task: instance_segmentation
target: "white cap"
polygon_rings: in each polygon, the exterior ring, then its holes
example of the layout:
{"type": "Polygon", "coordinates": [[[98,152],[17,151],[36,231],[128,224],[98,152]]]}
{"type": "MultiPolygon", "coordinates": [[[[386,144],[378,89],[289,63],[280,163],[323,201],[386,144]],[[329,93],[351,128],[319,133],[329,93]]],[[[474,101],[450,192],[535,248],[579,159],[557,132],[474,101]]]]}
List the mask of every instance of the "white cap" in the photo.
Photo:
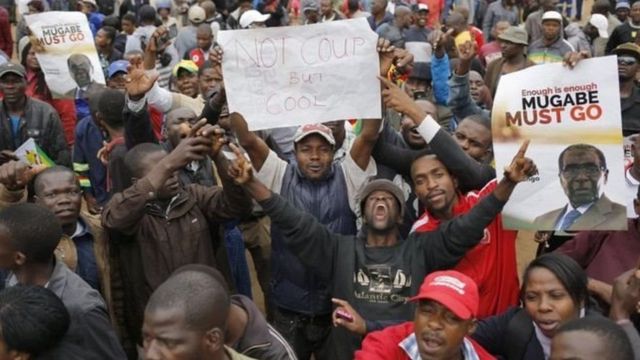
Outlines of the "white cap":
{"type": "Polygon", "coordinates": [[[608,39],[609,35],[607,31],[608,27],[608,20],[604,15],[600,14],[592,14],[589,20],[589,23],[597,29],[600,37],[604,39],[608,39]]]}
{"type": "Polygon", "coordinates": [[[547,20],[554,20],[559,21],[562,25],[563,20],[562,16],[559,12],[555,11],[547,11],[543,14],[541,22],[542,21],[543,22],[547,20]]]}
{"type": "Polygon", "coordinates": [[[241,28],[248,28],[251,24],[256,23],[261,23],[265,21],[270,18],[270,14],[263,14],[256,10],[248,10],[243,13],[240,18],[239,21],[241,28]]]}
{"type": "Polygon", "coordinates": [[[429,11],[429,9],[428,5],[423,3],[419,3],[418,6],[418,11],[423,11],[421,10],[429,11]]]}
{"type": "Polygon", "coordinates": [[[98,6],[96,0],[84,0],[81,2],[87,3],[92,5],[96,8],[98,8],[98,6]]]}
{"type": "Polygon", "coordinates": [[[189,21],[195,24],[203,23],[206,18],[206,14],[205,10],[201,7],[197,5],[194,5],[189,8],[188,15],[188,17],[189,21]]]}

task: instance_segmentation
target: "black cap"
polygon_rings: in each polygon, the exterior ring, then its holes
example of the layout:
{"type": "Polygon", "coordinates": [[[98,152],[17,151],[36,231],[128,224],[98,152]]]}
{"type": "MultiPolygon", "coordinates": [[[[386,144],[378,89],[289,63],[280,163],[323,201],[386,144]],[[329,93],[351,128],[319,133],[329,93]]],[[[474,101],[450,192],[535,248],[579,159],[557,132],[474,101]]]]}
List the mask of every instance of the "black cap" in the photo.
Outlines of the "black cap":
{"type": "Polygon", "coordinates": [[[12,73],[24,78],[26,77],[26,71],[24,67],[22,65],[10,62],[7,62],[7,63],[0,65],[0,78],[10,73],[12,73]]]}

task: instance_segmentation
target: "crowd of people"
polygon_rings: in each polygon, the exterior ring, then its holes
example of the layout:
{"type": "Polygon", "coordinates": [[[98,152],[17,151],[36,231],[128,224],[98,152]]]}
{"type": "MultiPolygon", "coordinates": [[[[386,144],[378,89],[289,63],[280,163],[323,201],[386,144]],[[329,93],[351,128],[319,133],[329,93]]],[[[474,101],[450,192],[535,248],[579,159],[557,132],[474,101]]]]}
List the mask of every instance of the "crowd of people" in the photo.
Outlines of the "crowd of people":
{"type": "Polygon", "coordinates": [[[640,1],[488,0],[98,0],[0,0],[0,359],[267,359],[390,359],[485,360],[640,359],[640,135],[640,1]],[[538,247],[535,258],[518,273],[517,232],[504,227],[501,212],[517,186],[539,172],[527,154],[528,142],[523,142],[506,169],[495,169],[490,115],[499,81],[506,75],[541,64],[564,63],[568,72],[586,58],[616,56],[624,142],[626,207],[609,201],[607,214],[598,212],[606,198],[600,187],[609,171],[601,151],[587,143],[568,146],[559,157],[559,178],[570,204],[535,222],[551,230],[520,237],[538,247]],[[216,41],[219,32],[282,26],[301,26],[363,17],[379,37],[377,47],[382,106],[380,119],[342,119],[330,122],[252,131],[243,114],[229,112],[222,68],[225,51],[216,41]],[[23,17],[48,11],[82,11],[94,37],[100,69],[82,54],[69,55],[66,66],[77,87],[63,95],[52,92],[37,57],[42,50],[23,17]],[[55,165],[30,165],[16,155],[16,150],[31,138],[55,165]],[[602,223],[627,228],[619,231],[590,231],[602,223]],[[577,184],[587,189],[576,195],[571,188],[577,184]],[[106,85],[96,81],[98,72],[104,74],[106,85]]]}

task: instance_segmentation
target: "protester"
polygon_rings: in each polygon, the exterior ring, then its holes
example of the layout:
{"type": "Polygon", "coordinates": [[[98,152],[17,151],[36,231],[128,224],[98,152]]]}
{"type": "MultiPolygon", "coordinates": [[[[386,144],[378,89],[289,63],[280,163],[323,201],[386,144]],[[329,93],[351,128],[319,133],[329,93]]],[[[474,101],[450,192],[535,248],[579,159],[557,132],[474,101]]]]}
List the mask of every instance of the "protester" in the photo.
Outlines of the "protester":
{"type": "Polygon", "coordinates": [[[431,271],[451,266],[483,237],[483,229],[496,216],[518,182],[523,181],[535,171],[535,165],[524,157],[524,148],[521,149],[495,190],[466,215],[454,219],[434,232],[414,234],[404,241],[398,237],[398,227],[401,223],[402,214],[400,204],[404,204],[404,197],[399,188],[387,180],[375,180],[363,188],[358,198],[361,213],[364,214],[363,231],[360,236],[346,236],[332,233],[312,216],[301,212],[287,200],[274,193],[253,176],[250,164],[234,145],[236,157],[229,173],[262,207],[271,218],[272,222],[285,232],[284,244],[300,260],[319,277],[331,285],[329,291],[338,307],[353,317],[353,322],[341,322],[339,327],[331,331],[333,359],[351,358],[354,350],[359,347],[360,336],[388,324],[411,319],[412,307],[403,305],[404,299],[417,292],[418,286],[417,281],[408,281],[414,277],[421,278],[431,271]],[[394,259],[394,265],[386,265],[386,259],[394,259]],[[349,334],[344,328],[359,335],[349,334]]]}
{"type": "Polygon", "coordinates": [[[575,261],[563,255],[555,254],[546,254],[533,260],[527,267],[524,273],[520,297],[523,304],[521,308],[513,308],[502,314],[481,320],[472,336],[480,345],[496,356],[512,359],[535,360],[549,357],[551,340],[559,327],[571,320],[587,316],[600,316],[590,307],[586,275],[575,261]]]}
{"type": "MultiPolygon", "coordinates": [[[[369,334],[363,341],[362,349],[355,353],[355,360],[397,360],[425,358],[442,360],[451,358],[489,360],[495,358],[468,336],[475,330],[479,297],[478,288],[472,279],[459,272],[451,271],[436,271],[427,276],[421,286],[418,294],[409,300],[418,303],[413,321],[389,327],[369,334]]],[[[345,321],[338,318],[336,322],[345,321]]]]}
{"type": "Polygon", "coordinates": [[[174,43],[175,48],[179,58],[184,58],[184,57],[188,50],[197,47],[197,27],[204,22],[206,18],[206,14],[204,9],[198,5],[194,5],[189,8],[188,15],[189,25],[185,26],[178,30],[178,33],[174,43]]]}
{"type": "Polygon", "coordinates": [[[333,9],[331,0],[320,0],[320,12],[321,18],[320,22],[327,22],[332,21],[339,20],[343,19],[343,16],[335,10],[333,9]]]}
{"type": "Polygon", "coordinates": [[[615,28],[615,30],[611,33],[607,43],[605,53],[610,55],[614,49],[619,46],[626,43],[636,43],[638,40],[638,30],[640,27],[640,3],[634,2],[631,6],[630,15],[628,21],[623,23],[615,28]]]}
{"type": "Polygon", "coordinates": [[[567,54],[576,50],[568,41],[563,38],[562,30],[563,26],[563,19],[561,14],[556,11],[547,11],[542,16],[542,37],[539,39],[529,44],[527,51],[527,58],[535,64],[541,64],[562,62],[567,54]]]}
{"type": "Polygon", "coordinates": [[[558,0],[544,0],[540,2],[540,6],[538,10],[529,14],[526,18],[525,25],[525,29],[528,35],[528,42],[532,43],[542,38],[543,36],[542,18],[544,13],[548,11],[556,11],[558,4],[558,0]]]}
{"type": "Polygon", "coordinates": [[[371,8],[371,15],[367,19],[368,22],[372,30],[376,31],[382,24],[388,23],[392,23],[394,20],[394,16],[386,11],[388,2],[387,0],[373,0],[371,8]]]}
{"type": "MultiPolygon", "coordinates": [[[[127,263],[129,269],[140,273],[127,280],[134,289],[134,312],[141,313],[151,292],[167,279],[176,268],[191,263],[198,263],[217,266],[214,247],[222,242],[217,231],[213,231],[219,222],[235,219],[241,219],[250,212],[251,203],[242,189],[232,183],[227,177],[222,156],[219,152],[222,142],[213,136],[221,137],[220,131],[209,126],[204,129],[196,128],[192,129],[193,134],[201,130],[197,135],[181,141],[168,155],[160,145],[146,143],[135,146],[125,155],[125,162],[132,186],[113,196],[102,213],[102,220],[105,227],[136,238],[136,247],[133,254],[135,261],[127,263]],[[215,160],[223,187],[212,186],[208,187],[192,184],[184,187],[180,184],[177,172],[191,162],[204,159],[207,154],[215,160]],[[176,243],[180,244],[181,251],[175,251],[176,243]]],[[[140,112],[144,108],[143,104],[130,103],[126,106],[133,112],[140,112]]],[[[134,322],[141,317],[133,317],[134,322]]]]}
{"type": "Polygon", "coordinates": [[[85,359],[99,358],[118,359],[126,358],[109,321],[107,309],[101,296],[77,275],[68,269],[64,263],[56,258],[54,251],[62,235],[62,228],[53,213],[41,206],[33,204],[19,204],[0,211],[0,247],[3,253],[7,255],[0,267],[10,271],[4,285],[8,287],[19,285],[35,285],[45,287],[52,291],[61,299],[68,311],[71,319],[70,326],[62,341],[75,347],[74,356],[85,359]]]}
{"type": "Polygon", "coordinates": [[[530,66],[535,65],[532,61],[528,59],[525,51],[528,44],[527,39],[527,35],[525,31],[519,28],[511,26],[505,32],[498,36],[498,41],[501,47],[502,57],[488,64],[484,79],[487,86],[491,91],[491,96],[494,98],[501,75],[510,73],[524,69],[530,66]]]}
{"type": "Polygon", "coordinates": [[[197,47],[192,49],[188,50],[185,56],[185,60],[190,60],[194,62],[200,69],[208,57],[209,51],[212,50],[213,44],[213,34],[211,28],[208,24],[204,23],[199,25],[197,29],[196,37],[197,41],[197,47]]]}
{"type": "Polygon", "coordinates": [[[223,285],[205,273],[194,271],[182,271],[170,277],[156,288],[151,296],[145,310],[143,333],[144,342],[143,359],[148,360],[181,358],[222,360],[226,359],[237,360],[247,360],[252,358],[239,354],[231,348],[225,345],[225,329],[233,324],[227,324],[227,320],[230,309],[230,299],[223,285]]]}
{"type": "Polygon", "coordinates": [[[490,42],[486,43],[480,48],[478,52],[479,58],[483,66],[487,67],[486,66],[494,60],[498,59],[502,57],[501,48],[499,38],[510,26],[509,21],[498,21],[494,26],[491,31],[491,36],[494,40],[490,42]]]}
{"type": "Polygon", "coordinates": [[[621,22],[619,23],[625,23],[628,19],[628,18],[630,11],[630,6],[628,2],[624,1],[620,1],[616,3],[615,10],[615,14],[616,18],[621,22]]]}
{"type": "Polygon", "coordinates": [[[482,30],[485,35],[485,40],[488,41],[493,40],[490,38],[491,30],[498,21],[508,21],[513,26],[518,25],[519,21],[518,15],[519,9],[515,2],[512,0],[499,0],[491,3],[488,7],[482,23],[482,30]]]}
{"type": "MultiPolygon", "coordinates": [[[[60,299],[50,290],[44,287],[29,285],[22,285],[4,289],[0,293],[0,326],[2,333],[0,340],[1,355],[7,359],[34,358],[45,358],[55,351],[51,351],[62,339],[67,332],[70,321],[69,313],[60,299]]],[[[68,354],[75,357],[75,354],[68,354]]]]}
{"type": "MultiPolygon", "coordinates": [[[[156,29],[156,12],[154,8],[148,5],[141,6],[138,14],[139,22],[138,26],[127,38],[124,55],[133,51],[145,49],[149,40],[156,29]]],[[[128,32],[123,23],[123,28],[128,34],[128,32]]]]}
{"type": "Polygon", "coordinates": [[[114,43],[117,32],[116,29],[110,26],[104,26],[98,30],[95,37],[95,43],[102,69],[107,79],[109,65],[114,62],[123,58],[123,54],[114,47],[114,43]]]}
{"type": "Polygon", "coordinates": [[[560,327],[552,340],[550,358],[551,360],[572,359],[603,359],[608,358],[612,359],[629,360],[635,359],[631,344],[625,332],[615,323],[605,318],[584,318],[571,321],[560,327]]]}
{"type": "Polygon", "coordinates": [[[319,5],[316,0],[301,0],[301,11],[304,18],[304,25],[309,24],[314,24],[320,22],[320,16],[319,12],[320,10],[319,5]]]}
{"type": "Polygon", "coordinates": [[[588,38],[590,45],[591,55],[595,57],[604,56],[605,54],[605,47],[600,45],[610,37],[607,31],[608,24],[608,20],[603,15],[599,14],[593,14],[583,28],[583,32],[588,38]]]}
{"type": "Polygon", "coordinates": [[[0,66],[0,90],[4,95],[2,107],[0,111],[0,127],[2,135],[0,139],[0,164],[14,158],[13,152],[31,137],[56,164],[68,166],[71,164],[71,159],[61,122],[58,114],[52,106],[27,95],[26,69],[21,65],[12,63],[6,63],[0,66]]]}
{"type": "Polygon", "coordinates": [[[95,36],[98,30],[102,27],[102,23],[105,17],[105,15],[99,12],[98,6],[95,0],[81,0],[81,10],[87,17],[89,22],[89,26],[92,32],[93,36],[95,36]]]}
{"type": "Polygon", "coordinates": [[[390,41],[391,44],[397,48],[404,48],[405,43],[404,32],[408,29],[411,24],[411,18],[412,14],[410,9],[405,6],[397,6],[395,9],[393,22],[385,23],[381,24],[377,27],[376,32],[379,36],[390,41]]]}
{"type": "Polygon", "coordinates": [[[46,82],[44,73],[41,68],[32,45],[29,41],[22,43],[23,47],[19,47],[21,56],[21,63],[26,70],[26,80],[27,82],[26,95],[45,102],[52,106],[57,112],[60,117],[61,122],[67,144],[71,145],[75,142],[74,129],[77,121],[75,105],[74,101],[70,99],[54,99],[52,94],[46,82]]]}
{"type": "Polygon", "coordinates": [[[225,344],[240,353],[257,359],[272,360],[296,360],[296,355],[286,341],[266,320],[264,316],[250,298],[239,294],[230,294],[223,275],[217,270],[207,266],[194,264],[183,266],[174,272],[174,276],[184,272],[196,271],[209,275],[216,283],[224,288],[230,298],[230,306],[227,321],[229,325],[225,331],[225,344]]]}
{"type": "Polygon", "coordinates": [[[0,50],[4,52],[10,60],[13,53],[13,40],[11,36],[11,25],[9,19],[9,13],[4,7],[0,7],[0,50]]]}
{"type": "MultiPolygon", "coordinates": [[[[620,89],[622,124],[623,136],[629,136],[635,134],[640,133],[640,91],[635,81],[637,72],[640,67],[640,46],[634,43],[625,43],[615,48],[612,52],[617,56],[619,85],[620,89]]],[[[637,9],[640,13],[640,8],[637,9]]]]}
{"type": "Polygon", "coordinates": [[[413,24],[404,33],[405,47],[414,57],[414,65],[417,63],[430,63],[431,59],[432,47],[429,37],[431,30],[427,25],[427,20],[429,12],[428,6],[425,4],[418,4],[414,7],[413,18],[413,24]]]}

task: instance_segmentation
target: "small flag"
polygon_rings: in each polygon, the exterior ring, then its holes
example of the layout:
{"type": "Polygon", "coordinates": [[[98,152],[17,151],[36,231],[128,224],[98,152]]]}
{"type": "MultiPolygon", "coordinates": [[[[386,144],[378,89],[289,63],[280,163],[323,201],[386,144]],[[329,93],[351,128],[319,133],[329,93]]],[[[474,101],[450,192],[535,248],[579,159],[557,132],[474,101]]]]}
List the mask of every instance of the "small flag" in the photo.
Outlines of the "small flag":
{"type": "Polygon", "coordinates": [[[27,163],[32,166],[37,166],[35,165],[50,167],[54,166],[55,164],[48,156],[35,142],[34,138],[30,138],[22,144],[15,152],[16,156],[21,160],[27,163]]]}

